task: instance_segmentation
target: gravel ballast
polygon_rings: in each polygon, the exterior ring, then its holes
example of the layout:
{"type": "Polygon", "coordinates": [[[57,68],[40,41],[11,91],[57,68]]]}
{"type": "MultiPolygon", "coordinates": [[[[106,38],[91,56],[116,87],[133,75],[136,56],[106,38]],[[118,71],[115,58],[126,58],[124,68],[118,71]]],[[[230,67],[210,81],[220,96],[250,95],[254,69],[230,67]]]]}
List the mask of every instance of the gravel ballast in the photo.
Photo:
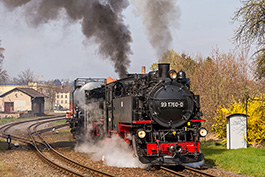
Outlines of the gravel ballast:
{"type": "MultiPolygon", "coordinates": [[[[45,162],[39,158],[35,152],[28,146],[25,144],[20,144],[18,148],[13,146],[11,150],[7,150],[7,144],[5,143],[6,139],[1,139],[1,146],[4,150],[0,150],[0,162],[4,164],[4,171],[0,169],[0,176],[18,176],[33,177],[39,176],[43,177],[58,176],[70,176],[51,167],[45,162]]],[[[119,176],[129,176],[127,177],[136,176],[142,177],[159,176],[174,176],[161,170],[148,169],[136,168],[122,168],[111,166],[106,166],[102,160],[94,161],[90,159],[91,154],[87,153],[74,152],[75,142],[72,138],[69,128],[62,128],[62,129],[52,132],[43,133],[43,137],[50,143],[60,152],[66,156],[74,160],[91,167],[119,176]]],[[[218,169],[211,168],[203,171],[220,176],[241,176],[218,169]]],[[[47,126],[53,126],[51,123],[47,126]]],[[[14,145],[16,142],[11,141],[14,145]]]]}

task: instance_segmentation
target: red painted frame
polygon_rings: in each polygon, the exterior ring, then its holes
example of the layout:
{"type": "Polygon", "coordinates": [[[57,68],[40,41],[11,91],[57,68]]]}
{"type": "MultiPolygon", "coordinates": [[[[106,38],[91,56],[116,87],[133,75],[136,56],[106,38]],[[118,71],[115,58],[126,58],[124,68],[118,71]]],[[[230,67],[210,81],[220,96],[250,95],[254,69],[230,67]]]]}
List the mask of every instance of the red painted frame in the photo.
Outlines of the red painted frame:
{"type": "Polygon", "coordinates": [[[146,120],[142,121],[134,121],[131,123],[136,124],[142,124],[151,123],[153,121],[151,120],[146,120]]]}
{"type": "MultiPolygon", "coordinates": [[[[160,153],[163,154],[173,155],[173,153],[169,153],[168,147],[171,145],[176,145],[174,144],[181,145],[182,147],[182,152],[180,153],[185,153],[190,152],[188,153],[193,153],[197,152],[198,153],[200,149],[200,144],[201,143],[197,142],[197,146],[195,146],[195,142],[182,142],[178,143],[177,142],[173,143],[161,143],[159,144],[160,148],[160,153]]],[[[147,147],[147,156],[157,155],[159,151],[157,143],[148,143],[146,147],[147,147]]]]}
{"type": "Polygon", "coordinates": [[[203,119],[192,119],[189,121],[194,122],[205,122],[207,120],[203,119]]]}

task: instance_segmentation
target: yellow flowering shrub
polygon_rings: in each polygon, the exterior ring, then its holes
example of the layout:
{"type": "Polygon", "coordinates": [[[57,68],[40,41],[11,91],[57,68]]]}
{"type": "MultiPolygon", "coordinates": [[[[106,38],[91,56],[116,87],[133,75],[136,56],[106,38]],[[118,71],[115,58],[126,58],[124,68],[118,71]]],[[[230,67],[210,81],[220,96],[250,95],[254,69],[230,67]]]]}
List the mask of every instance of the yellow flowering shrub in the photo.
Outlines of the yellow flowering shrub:
{"type": "MultiPolygon", "coordinates": [[[[265,103],[262,98],[256,98],[252,99],[249,99],[248,102],[247,109],[247,113],[250,117],[247,117],[247,131],[248,135],[247,140],[248,144],[252,144],[254,146],[258,145],[263,141],[265,140],[265,103]]],[[[216,122],[216,123],[212,125],[212,129],[216,136],[217,137],[223,140],[223,142],[226,142],[226,119],[225,115],[235,113],[239,113],[246,114],[246,102],[238,101],[233,100],[233,103],[228,106],[228,108],[223,107],[219,106],[216,112],[216,114],[214,118],[216,122]]]]}

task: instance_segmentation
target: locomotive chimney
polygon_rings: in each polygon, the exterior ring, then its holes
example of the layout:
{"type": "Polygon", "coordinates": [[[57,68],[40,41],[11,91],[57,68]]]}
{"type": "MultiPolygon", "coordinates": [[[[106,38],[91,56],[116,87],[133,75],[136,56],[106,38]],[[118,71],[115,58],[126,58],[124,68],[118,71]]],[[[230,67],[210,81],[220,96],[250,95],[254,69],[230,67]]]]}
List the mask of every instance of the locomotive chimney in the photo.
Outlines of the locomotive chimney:
{"type": "Polygon", "coordinates": [[[170,65],[169,63],[159,63],[158,66],[158,75],[160,79],[164,79],[168,77],[168,73],[170,65]]]}
{"type": "Polygon", "coordinates": [[[146,73],[145,68],[145,66],[142,66],[142,74],[145,74],[146,73]]]}

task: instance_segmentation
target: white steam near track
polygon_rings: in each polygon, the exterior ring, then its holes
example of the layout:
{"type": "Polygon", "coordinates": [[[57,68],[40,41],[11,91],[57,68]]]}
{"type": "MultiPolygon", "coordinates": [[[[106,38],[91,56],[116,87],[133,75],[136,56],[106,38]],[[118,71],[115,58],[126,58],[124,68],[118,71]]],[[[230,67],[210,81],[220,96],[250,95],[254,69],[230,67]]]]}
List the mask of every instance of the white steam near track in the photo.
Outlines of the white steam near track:
{"type": "Polygon", "coordinates": [[[144,168],[145,167],[138,159],[133,156],[133,150],[131,146],[118,136],[114,135],[110,138],[105,138],[101,140],[97,141],[93,140],[91,136],[92,125],[92,121],[96,121],[99,122],[103,116],[103,112],[99,109],[99,105],[96,101],[84,106],[86,104],[81,104],[79,105],[84,111],[90,115],[88,123],[86,127],[87,129],[83,132],[84,136],[82,138],[82,143],[76,145],[75,151],[80,152],[87,153],[91,153],[91,160],[97,161],[104,160],[104,164],[109,166],[126,167],[140,167],[144,168]]]}
{"type": "Polygon", "coordinates": [[[75,151],[80,152],[87,153],[91,153],[91,159],[95,161],[97,161],[104,160],[104,164],[109,165],[107,166],[126,167],[139,167],[143,168],[145,167],[137,158],[133,156],[133,151],[131,147],[125,141],[120,138],[116,136],[112,136],[112,138],[106,138],[96,143],[90,142],[85,142],[75,147],[75,151]]]}
{"type": "Polygon", "coordinates": [[[181,13],[180,9],[176,4],[178,0],[131,0],[135,6],[137,10],[135,13],[138,16],[143,16],[143,23],[146,27],[148,39],[153,48],[155,49],[157,57],[161,58],[164,52],[170,49],[173,41],[172,31],[180,26],[178,22],[180,19],[181,13]]]}

